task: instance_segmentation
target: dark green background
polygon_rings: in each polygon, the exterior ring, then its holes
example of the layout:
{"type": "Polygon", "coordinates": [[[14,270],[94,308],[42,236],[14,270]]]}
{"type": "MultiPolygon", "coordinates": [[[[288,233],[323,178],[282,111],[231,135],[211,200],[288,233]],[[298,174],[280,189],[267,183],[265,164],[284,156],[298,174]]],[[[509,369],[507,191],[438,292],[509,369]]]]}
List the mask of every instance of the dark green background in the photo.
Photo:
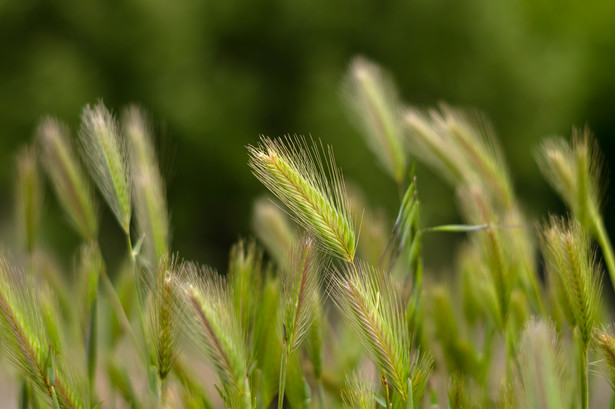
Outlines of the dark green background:
{"type": "MultiPolygon", "coordinates": [[[[541,136],[555,134],[570,135],[572,125],[591,125],[611,166],[615,166],[613,135],[615,131],[615,2],[528,0],[420,0],[398,1],[267,0],[251,1],[228,0],[200,1],[175,0],[81,1],[0,0],[0,223],[3,246],[11,246],[13,235],[10,225],[15,151],[30,139],[38,121],[45,113],[59,117],[76,129],[82,107],[101,98],[116,112],[133,101],[148,109],[156,120],[168,189],[174,234],[174,248],[186,257],[222,267],[231,242],[250,233],[251,201],[265,190],[249,173],[245,145],[255,141],[259,133],[274,136],[290,133],[310,134],[333,145],[347,179],[366,187],[371,204],[395,212],[397,189],[382,173],[347,120],[339,98],[339,84],[353,55],[362,54],[386,67],[395,78],[405,101],[425,108],[441,101],[480,108],[491,118],[501,138],[519,192],[531,215],[540,220],[548,209],[563,210],[539,175],[531,154],[541,136]]],[[[452,193],[427,171],[419,168],[419,180],[425,211],[425,224],[456,222],[452,193]]],[[[48,193],[43,243],[68,257],[77,241],[48,193]]],[[[124,248],[109,212],[104,212],[103,248],[114,253],[124,248]]],[[[613,232],[613,200],[607,202],[607,223],[613,232]]],[[[444,250],[432,243],[430,253],[438,256],[444,250]]]]}

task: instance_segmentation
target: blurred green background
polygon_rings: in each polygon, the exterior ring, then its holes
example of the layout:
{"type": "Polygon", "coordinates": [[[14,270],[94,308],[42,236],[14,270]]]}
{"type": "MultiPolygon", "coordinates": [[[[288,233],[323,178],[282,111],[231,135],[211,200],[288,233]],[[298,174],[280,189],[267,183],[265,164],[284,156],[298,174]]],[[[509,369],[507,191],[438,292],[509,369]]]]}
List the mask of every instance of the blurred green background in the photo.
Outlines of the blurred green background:
{"type": "MultiPolygon", "coordinates": [[[[116,113],[129,103],[138,103],[151,112],[162,149],[161,160],[167,180],[174,235],[174,249],[186,257],[224,268],[229,247],[236,239],[250,235],[250,219],[253,199],[265,191],[248,169],[245,145],[257,140],[258,135],[310,134],[332,145],[347,179],[365,188],[370,204],[394,214],[398,198],[395,186],[380,169],[347,118],[339,97],[339,84],[352,57],[360,53],[387,68],[397,82],[401,96],[410,104],[426,107],[442,102],[481,109],[490,117],[499,134],[520,195],[531,216],[539,220],[549,208],[560,212],[563,208],[539,176],[532,154],[540,137],[553,134],[570,135],[572,126],[588,124],[594,131],[611,167],[615,166],[615,115],[615,2],[524,0],[408,0],[400,1],[262,0],[253,2],[234,0],[133,0],[88,1],[0,0],[0,226],[3,245],[10,247],[14,153],[31,138],[39,119],[47,113],[63,119],[76,131],[82,106],[101,99],[116,113]]],[[[453,193],[427,170],[419,168],[419,186],[424,204],[426,224],[456,222],[453,193]]],[[[77,241],[48,191],[43,244],[69,256],[77,241]]],[[[124,246],[110,213],[103,212],[103,250],[121,252],[124,246]]],[[[607,196],[606,219],[610,232],[615,232],[614,203],[607,196]]],[[[440,246],[431,243],[432,260],[447,261],[440,246]]]]}

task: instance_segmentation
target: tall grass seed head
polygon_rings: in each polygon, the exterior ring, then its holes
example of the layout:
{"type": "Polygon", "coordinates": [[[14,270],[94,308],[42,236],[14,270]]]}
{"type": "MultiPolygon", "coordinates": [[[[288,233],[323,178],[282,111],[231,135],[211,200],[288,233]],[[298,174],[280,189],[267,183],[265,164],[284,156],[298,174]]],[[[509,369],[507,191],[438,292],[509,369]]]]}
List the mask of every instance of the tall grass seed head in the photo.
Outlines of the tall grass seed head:
{"type": "Polygon", "coordinates": [[[81,114],[82,124],[79,134],[81,145],[81,153],[94,181],[125,233],[129,235],[132,209],[131,204],[131,188],[128,161],[127,148],[124,137],[121,133],[116,120],[100,101],[95,107],[86,106],[81,114]]]}
{"type": "Polygon", "coordinates": [[[146,256],[151,268],[155,269],[160,259],[169,255],[171,241],[170,222],[167,207],[166,192],[163,179],[159,169],[150,129],[145,113],[137,107],[132,106],[125,110],[122,116],[122,125],[129,149],[130,172],[132,180],[132,190],[135,207],[135,212],[139,234],[144,237],[144,245],[146,256]]]}
{"type": "Polygon", "coordinates": [[[282,285],[284,334],[289,357],[301,345],[308,335],[312,324],[318,313],[317,309],[321,307],[314,302],[319,299],[319,276],[321,268],[316,249],[316,245],[311,238],[306,237],[296,244],[288,266],[282,273],[282,285]]]}
{"type": "Polygon", "coordinates": [[[220,276],[214,271],[207,268],[203,268],[191,263],[182,263],[182,271],[178,289],[186,306],[186,314],[182,325],[206,351],[222,383],[223,389],[223,399],[228,402],[236,401],[241,402],[246,394],[244,378],[249,375],[250,359],[247,348],[247,338],[240,324],[233,306],[226,280],[220,276]]]}
{"type": "Polygon", "coordinates": [[[584,226],[590,226],[591,218],[595,216],[599,210],[604,195],[605,183],[603,160],[598,147],[589,130],[586,126],[583,130],[573,129],[572,143],[568,143],[562,138],[550,138],[541,144],[536,154],[538,163],[541,171],[547,180],[584,226]]]}
{"type": "Polygon", "coordinates": [[[374,153],[384,168],[397,183],[401,184],[406,176],[407,166],[406,152],[403,144],[404,140],[400,104],[394,84],[386,73],[379,67],[362,57],[357,57],[351,62],[348,73],[342,88],[342,94],[350,115],[354,122],[356,122],[368,145],[374,153]]]}
{"type": "Polygon", "coordinates": [[[413,400],[421,399],[422,389],[425,385],[431,370],[431,359],[420,353],[412,354],[412,346],[402,305],[390,277],[363,263],[358,263],[355,267],[349,265],[343,273],[337,272],[331,283],[330,294],[345,320],[360,338],[364,348],[392,389],[396,391],[405,402],[409,399],[408,380],[412,381],[413,400]]]}
{"type": "Polygon", "coordinates": [[[304,138],[297,137],[274,140],[262,136],[260,145],[247,147],[250,156],[249,164],[254,174],[290,211],[297,221],[312,235],[318,238],[325,249],[330,253],[348,262],[353,262],[356,249],[356,241],[353,222],[350,218],[349,206],[342,175],[335,165],[333,154],[329,149],[327,164],[331,180],[327,180],[325,169],[320,151],[315,145],[309,146],[304,138]]]}
{"type": "Polygon", "coordinates": [[[44,164],[55,191],[57,198],[80,235],[87,241],[92,241],[96,239],[98,227],[97,213],[93,198],[92,190],[85,173],[82,169],[70,138],[68,128],[63,124],[52,118],[46,118],[40,124],[37,131],[37,142],[42,154],[44,164]]]}
{"type": "Polygon", "coordinates": [[[43,189],[42,182],[37,163],[37,158],[38,152],[34,146],[27,146],[20,151],[17,157],[17,171],[15,195],[16,197],[16,211],[19,234],[25,245],[26,250],[30,254],[34,251],[39,231],[43,202],[43,189]]]}
{"type": "Polygon", "coordinates": [[[547,260],[548,267],[552,274],[558,274],[562,282],[569,305],[574,319],[573,326],[577,326],[583,345],[588,345],[597,322],[600,309],[600,298],[601,286],[600,271],[596,261],[596,256],[591,247],[588,234],[577,221],[572,220],[568,221],[552,216],[549,224],[545,228],[543,240],[543,252],[547,260]]]}
{"type": "Polygon", "coordinates": [[[565,407],[570,407],[571,402],[564,376],[568,374],[564,371],[565,361],[561,347],[559,343],[555,329],[552,324],[533,318],[526,325],[519,342],[518,364],[518,377],[517,394],[523,408],[536,408],[555,409],[565,407]]]}

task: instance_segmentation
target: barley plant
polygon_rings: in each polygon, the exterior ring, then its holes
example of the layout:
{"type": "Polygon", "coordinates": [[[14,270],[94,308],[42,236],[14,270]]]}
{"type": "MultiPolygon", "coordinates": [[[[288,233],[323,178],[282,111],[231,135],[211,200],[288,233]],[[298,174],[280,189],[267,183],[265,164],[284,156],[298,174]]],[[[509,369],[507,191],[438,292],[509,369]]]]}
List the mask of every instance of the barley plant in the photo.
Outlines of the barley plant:
{"type": "Polygon", "coordinates": [[[572,140],[550,139],[535,148],[536,159],[544,176],[568,207],[569,213],[532,220],[526,215],[492,127],[480,114],[445,105],[426,110],[404,105],[389,74],[372,62],[360,57],[352,62],[340,90],[351,121],[400,196],[398,210],[392,218],[367,203],[368,192],[346,182],[325,139],[298,136],[266,137],[247,147],[247,167],[272,195],[255,201],[253,218],[254,238],[241,240],[230,251],[228,272],[220,272],[185,259],[173,251],[171,222],[149,117],[138,107],[127,107],[119,116],[101,103],[84,108],[76,137],[58,118],[42,119],[33,141],[16,156],[15,223],[19,238],[16,251],[0,250],[0,343],[1,381],[14,385],[14,400],[19,408],[228,408],[237,409],[296,408],[401,409],[430,408],[564,408],[615,407],[615,338],[606,303],[615,287],[615,260],[601,212],[604,184],[600,151],[588,128],[573,131],[572,140]],[[416,164],[428,167],[454,190],[463,224],[423,225],[420,180],[414,173],[416,164]],[[70,267],[57,262],[40,239],[44,200],[57,200],[81,241],[70,267]],[[424,236],[461,235],[460,246],[450,257],[451,279],[439,280],[422,260],[424,236]],[[101,206],[108,206],[126,250],[120,260],[107,260],[98,243],[101,206]],[[53,187],[54,198],[44,198],[45,182],[53,187]]]}

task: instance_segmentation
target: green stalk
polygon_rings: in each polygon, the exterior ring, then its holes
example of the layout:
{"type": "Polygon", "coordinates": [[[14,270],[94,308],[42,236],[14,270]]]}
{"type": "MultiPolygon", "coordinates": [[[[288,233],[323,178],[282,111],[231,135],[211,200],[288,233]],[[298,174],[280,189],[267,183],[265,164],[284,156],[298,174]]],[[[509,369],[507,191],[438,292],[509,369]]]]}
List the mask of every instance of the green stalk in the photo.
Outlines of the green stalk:
{"type": "Polygon", "coordinates": [[[323,384],[321,379],[319,379],[318,378],[316,388],[317,386],[317,395],[320,409],[325,409],[324,396],[323,384]]]}
{"type": "Polygon", "coordinates": [[[89,386],[89,391],[91,403],[94,401],[94,384],[97,361],[97,337],[98,333],[97,328],[97,298],[94,298],[90,307],[90,312],[88,334],[86,349],[87,366],[89,386]]]}
{"type": "Polygon", "coordinates": [[[589,397],[588,374],[588,347],[581,342],[580,338],[578,344],[580,349],[579,354],[579,371],[580,379],[581,395],[581,399],[582,409],[588,409],[589,403],[589,397]]]}
{"type": "Polygon", "coordinates": [[[29,393],[28,389],[27,380],[26,378],[22,378],[20,385],[19,406],[20,409],[28,409],[29,405],[29,393]]]}
{"type": "Polygon", "coordinates": [[[135,255],[133,251],[132,243],[129,232],[126,236],[127,246],[128,252],[131,262],[132,271],[134,276],[136,293],[139,317],[140,326],[143,337],[143,345],[145,349],[146,357],[146,365],[147,363],[147,357],[149,357],[149,346],[147,340],[143,313],[142,306],[141,294],[139,282],[138,272],[138,268],[135,255]]]}
{"type": "Polygon", "coordinates": [[[603,255],[609,274],[614,289],[615,291],[615,257],[613,253],[613,249],[602,219],[599,215],[595,215],[591,218],[594,220],[594,227],[596,239],[602,250],[603,255]]]}
{"type": "Polygon", "coordinates": [[[287,347],[287,340],[285,339],[283,343],[283,347],[282,352],[280,368],[279,390],[278,397],[278,409],[282,409],[283,407],[285,389],[286,379],[286,375],[288,359],[287,347]]]}
{"type": "Polygon", "coordinates": [[[54,386],[51,386],[51,391],[53,406],[54,409],[61,409],[59,403],[56,391],[54,386]]]}

